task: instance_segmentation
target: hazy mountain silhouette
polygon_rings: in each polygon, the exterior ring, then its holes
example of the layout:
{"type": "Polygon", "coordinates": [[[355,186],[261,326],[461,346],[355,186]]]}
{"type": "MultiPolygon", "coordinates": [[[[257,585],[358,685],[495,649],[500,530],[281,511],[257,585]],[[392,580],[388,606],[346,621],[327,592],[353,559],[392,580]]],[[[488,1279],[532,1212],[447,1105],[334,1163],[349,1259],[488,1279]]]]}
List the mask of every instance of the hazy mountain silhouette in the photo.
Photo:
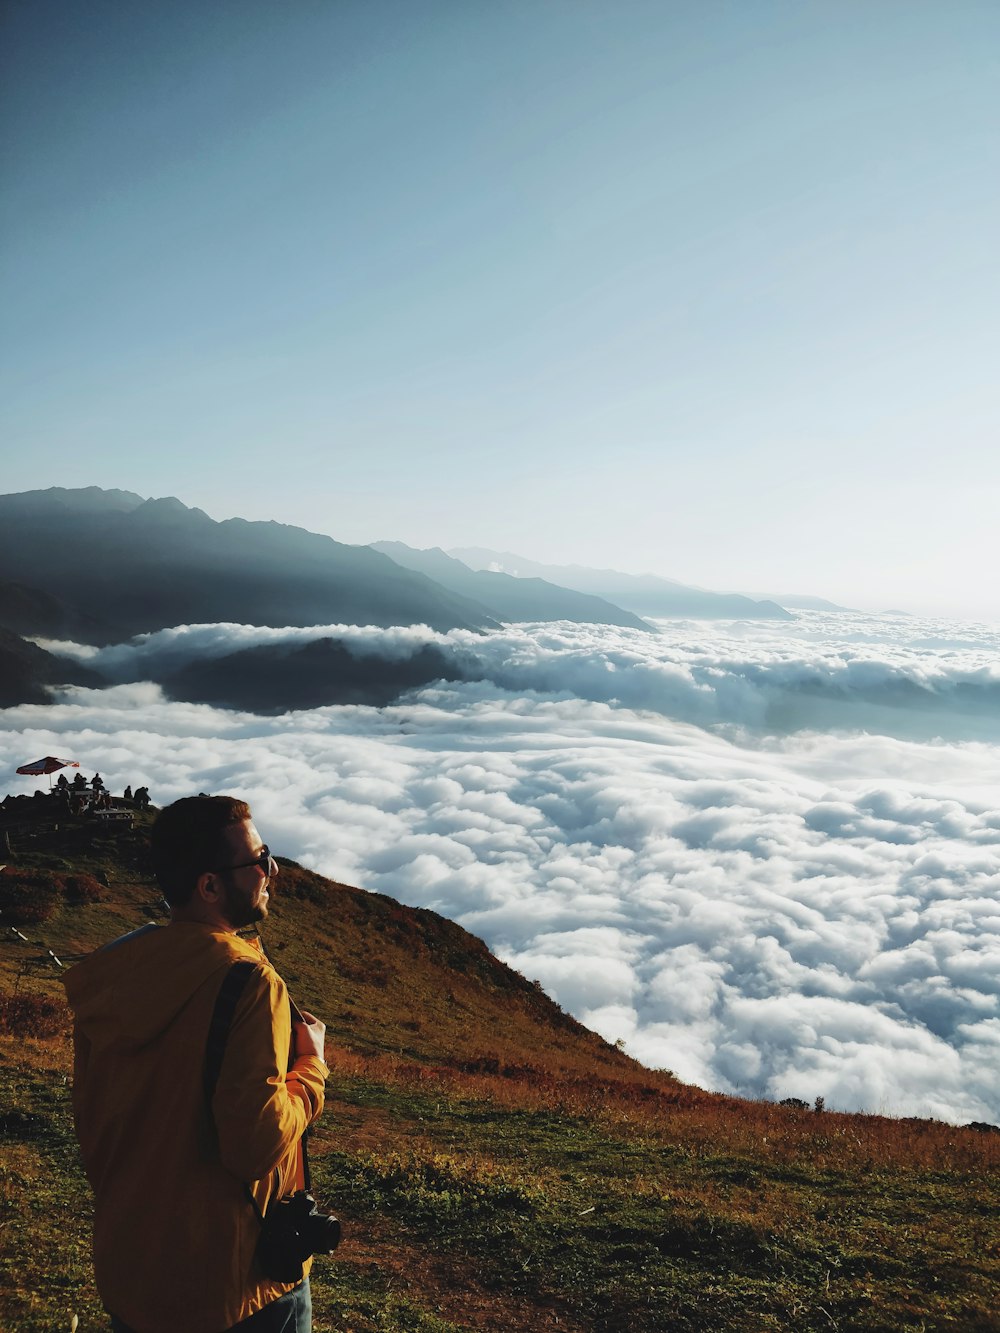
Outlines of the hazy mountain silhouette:
{"type": "Polygon", "coordinates": [[[651,628],[635,615],[600,597],[559,586],[542,578],[517,578],[505,573],[473,569],[438,548],[419,550],[396,541],[379,541],[371,545],[405,568],[421,572],[446,588],[482,603],[497,619],[508,622],[566,620],[583,623],[609,624],[647,630],[651,628]]]}
{"type": "Polygon", "coordinates": [[[723,594],[685,585],[652,575],[638,576],[607,569],[595,569],[576,565],[562,566],[546,565],[510,552],[499,552],[485,548],[454,548],[448,553],[473,569],[501,570],[521,578],[543,578],[562,586],[605,599],[638,615],[693,618],[795,619],[788,611],[772,601],[756,601],[738,594],[723,594]]]}
{"type": "MultiPolygon", "coordinates": [[[[227,621],[272,626],[355,623],[385,625],[424,623],[437,630],[496,627],[484,608],[399,565],[367,546],[350,546],[294,526],[234,519],[219,522],[173,498],[143,500],[132,493],[90,487],[79,491],[60,488],[0,496],[0,576],[56,598],[76,614],[98,625],[89,638],[105,642],[178,624],[227,621]]],[[[45,633],[44,614],[29,632],[45,633]]]]}
{"type": "Polygon", "coordinates": [[[42,704],[49,702],[49,694],[46,686],[60,684],[98,685],[102,683],[93,672],[77,663],[69,662],[59,658],[5,629],[0,628],[0,709],[29,703],[42,704]]]}
{"type": "Polygon", "coordinates": [[[470,657],[467,670],[463,669],[459,658],[430,645],[418,646],[409,657],[391,660],[379,656],[354,654],[332,637],[301,644],[261,645],[218,658],[194,662],[161,680],[164,692],[173,699],[265,713],[357,703],[381,708],[397,699],[403,692],[440,679],[476,679],[480,675],[470,657]]]}
{"type": "Polygon", "coordinates": [[[107,634],[108,626],[81,613],[57,597],[22,583],[0,581],[0,626],[19,635],[34,635],[57,639],[74,639],[78,641],[91,641],[107,634]]]}
{"type": "Polygon", "coordinates": [[[851,612],[856,609],[843,606],[821,597],[802,594],[775,594],[744,594],[756,600],[766,600],[774,602],[787,610],[812,610],[828,612],[851,612]]]}

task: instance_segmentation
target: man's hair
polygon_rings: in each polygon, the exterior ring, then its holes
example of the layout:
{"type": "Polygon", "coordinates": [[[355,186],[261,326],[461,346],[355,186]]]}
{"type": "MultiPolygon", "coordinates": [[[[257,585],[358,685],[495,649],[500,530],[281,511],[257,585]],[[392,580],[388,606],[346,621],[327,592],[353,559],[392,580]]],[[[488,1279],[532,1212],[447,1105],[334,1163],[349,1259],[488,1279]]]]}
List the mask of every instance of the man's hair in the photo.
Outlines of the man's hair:
{"type": "Polygon", "coordinates": [[[251,819],[251,810],[245,802],[232,797],[200,795],[181,799],[161,810],[151,829],[151,849],[154,872],[166,901],[172,906],[183,906],[191,900],[199,875],[217,868],[226,858],[227,852],[222,833],[228,827],[251,819]]]}

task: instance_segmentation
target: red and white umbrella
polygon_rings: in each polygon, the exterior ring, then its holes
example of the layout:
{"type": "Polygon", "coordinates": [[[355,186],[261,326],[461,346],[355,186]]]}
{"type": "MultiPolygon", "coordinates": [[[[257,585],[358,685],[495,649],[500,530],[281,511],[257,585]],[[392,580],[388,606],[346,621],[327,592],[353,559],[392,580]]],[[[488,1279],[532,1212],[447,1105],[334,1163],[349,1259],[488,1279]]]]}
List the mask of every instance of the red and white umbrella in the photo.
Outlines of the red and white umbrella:
{"type": "Polygon", "coordinates": [[[67,767],[80,767],[79,762],[63,760],[53,756],[46,756],[42,759],[21,766],[16,769],[17,774],[29,776],[51,775],[55,771],[67,767]]]}

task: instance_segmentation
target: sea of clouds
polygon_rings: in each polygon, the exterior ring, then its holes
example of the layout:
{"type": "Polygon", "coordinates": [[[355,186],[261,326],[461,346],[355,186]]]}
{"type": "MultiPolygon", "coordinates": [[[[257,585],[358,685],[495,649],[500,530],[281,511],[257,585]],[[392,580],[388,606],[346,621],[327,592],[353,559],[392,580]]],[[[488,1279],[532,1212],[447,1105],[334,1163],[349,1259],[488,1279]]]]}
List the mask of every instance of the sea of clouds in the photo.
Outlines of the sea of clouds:
{"type": "Polygon", "coordinates": [[[1000,1122],[1000,628],[893,617],[808,613],[791,623],[659,622],[659,634],[562,623],[511,627],[490,635],[342,626],[281,630],[229,625],[179,627],[104,650],[59,644],[116,682],[104,690],[65,688],[53,704],[0,711],[0,762],[8,767],[52,752],[99,769],[113,791],[145,782],[158,804],[201,789],[245,795],[270,846],[334,877],[452,916],[555,997],[564,1007],[642,1060],[702,1086],[768,1098],[824,1096],[829,1107],[1000,1122]],[[429,642],[453,654],[463,680],[426,687],[390,708],[334,707],[267,717],[167,701],[149,678],[193,659],[263,643],[306,641],[331,634],[358,653],[402,657],[429,642]]]}

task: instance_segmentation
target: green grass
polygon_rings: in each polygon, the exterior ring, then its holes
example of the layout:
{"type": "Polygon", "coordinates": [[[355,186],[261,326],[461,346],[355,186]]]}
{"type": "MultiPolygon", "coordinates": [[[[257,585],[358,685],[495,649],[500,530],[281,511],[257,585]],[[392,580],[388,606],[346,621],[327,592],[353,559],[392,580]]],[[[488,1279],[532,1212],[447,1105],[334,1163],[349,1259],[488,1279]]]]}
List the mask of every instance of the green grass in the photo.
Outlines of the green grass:
{"type": "MultiPolygon", "coordinates": [[[[547,1112],[514,1113],[473,1100],[442,1102],[384,1087],[377,1099],[371,1086],[357,1088],[357,1105],[392,1105],[403,1148],[387,1153],[328,1151],[316,1165],[317,1188],[361,1219],[389,1215],[420,1243],[459,1252],[499,1287],[533,1299],[556,1301],[581,1325],[594,1330],[815,1329],[998,1329],[995,1309],[1000,1276],[997,1184],[987,1175],[919,1169],[858,1172],[767,1161],[767,1157],[684,1151],[648,1135],[620,1138],[593,1122],[547,1112]]],[[[348,1104],[353,1090],[342,1082],[336,1092],[348,1104]]]]}
{"type": "MultiPolygon", "coordinates": [[[[317,1330],[412,1330],[416,1333],[452,1333],[472,1326],[436,1310],[442,1293],[406,1281],[406,1253],[447,1255],[453,1275],[467,1273],[501,1309],[505,1302],[559,1309],[571,1327],[604,1331],[811,1330],[997,1329],[1000,1192],[990,1172],[890,1167],[854,1170],[734,1154],[726,1148],[692,1150],[652,1132],[615,1133],[608,1124],[547,1109],[513,1111],[478,1097],[442,1096],[398,1083],[339,1076],[331,1087],[331,1108],[314,1143],[314,1187],[323,1202],[344,1215],[346,1239],[339,1261],[318,1261],[313,1280],[317,1330]],[[351,1260],[352,1235],[373,1230],[392,1236],[397,1264],[381,1264],[378,1245],[364,1263],[351,1260]],[[371,1146],[369,1116],[385,1117],[382,1146],[371,1146]],[[366,1140],[352,1145],[352,1132],[361,1129],[366,1140]]],[[[0,1132],[4,1147],[0,1177],[0,1322],[6,1330],[65,1330],[74,1311],[84,1329],[103,1327],[88,1263],[89,1191],[78,1165],[65,1074],[6,1063],[0,1069],[0,1132]]],[[[683,1140],[684,1125],[674,1123],[670,1133],[683,1140]]]]}
{"type": "Polygon", "coordinates": [[[51,1071],[31,1071],[6,1064],[0,1066],[0,1328],[46,1333],[66,1333],[73,1313],[78,1313],[83,1328],[104,1327],[104,1319],[93,1285],[90,1263],[89,1225],[92,1214],[91,1194],[79,1162],[65,1076],[51,1071]]]}

